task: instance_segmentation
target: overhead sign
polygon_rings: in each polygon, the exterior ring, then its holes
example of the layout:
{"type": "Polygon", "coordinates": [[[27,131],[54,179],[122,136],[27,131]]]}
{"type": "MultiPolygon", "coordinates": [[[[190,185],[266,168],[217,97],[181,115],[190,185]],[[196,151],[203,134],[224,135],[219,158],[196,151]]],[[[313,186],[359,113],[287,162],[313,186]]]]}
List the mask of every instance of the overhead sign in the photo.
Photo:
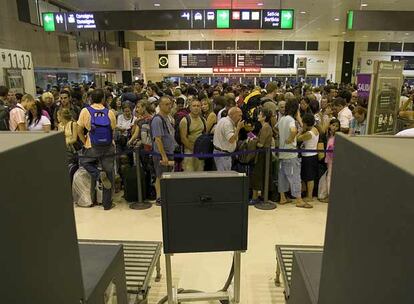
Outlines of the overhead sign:
{"type": "Polygon", "coordinates": [[[352,11],[349,11],[347,15],[347,30],[374,31],[414,31],[413,12],[409,10],[403,11],[395,11],[381,10],[377,11],[361,10],[356,10],[352,11]]]}
{"type": "Polygon", "coordinates": [[[261,73],[261,68],[259,67],[214,67],[213,69],[213,73],[261,73]]]}
{"type": "Polygon", "coordinates": [[[289,30],[294,28],[294,9],[286,9],[262,10],[256,9],[196,9],[192,10],[171,10],[129,11],[108,11],[86,12],[53,12],[43,13],[43,24],[45,31],[58,31],[65,32],[91,30],[109,30],[113,31],[124,30],[167,30],[175,29],[179,30],[192,29],[285,29],[289,30]]]}

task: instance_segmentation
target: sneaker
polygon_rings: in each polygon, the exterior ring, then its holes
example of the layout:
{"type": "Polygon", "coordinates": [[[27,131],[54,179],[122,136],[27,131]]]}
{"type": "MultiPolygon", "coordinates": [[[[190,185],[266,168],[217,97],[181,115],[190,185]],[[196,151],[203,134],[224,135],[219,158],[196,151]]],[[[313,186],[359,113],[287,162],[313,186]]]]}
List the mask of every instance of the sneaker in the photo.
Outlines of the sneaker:
{"type": "Polygon", "coordinates": [[[116,205],[113,203],[112,202],[111,206],[107,207],[104,207],[104,209],[105,211],[113,209],[116,205]]]}
{"type": "Polygon", "coordinates": [[[255,205],[263,202],[261,201],[263,200],[257,199],[252,199],[249,201],[249,205],[255,205]]]}
{"type": "Polygon", "coordinates": [[[112,187],[112,186],[111,182],[107,176],[106,172],[102,171],[100,173],[100,179],[104,188],[107,189],[111,189],[112,187]]]}
{"type": "Polygon", "coordinates": [[[157,198],[155,202],[156,206],[161,206],[162,205],[162,201],[161,198],[157,198]]]}

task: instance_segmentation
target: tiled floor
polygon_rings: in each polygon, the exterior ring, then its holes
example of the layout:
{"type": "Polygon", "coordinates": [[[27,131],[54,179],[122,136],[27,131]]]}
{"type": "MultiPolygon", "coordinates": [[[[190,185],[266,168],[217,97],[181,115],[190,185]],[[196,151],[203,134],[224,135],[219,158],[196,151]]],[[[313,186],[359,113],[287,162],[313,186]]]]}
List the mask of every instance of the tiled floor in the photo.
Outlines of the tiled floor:
{"type": "MultiPolygon", "coordinates": [[[[249,236],[248,251],[242,255],[242,285],[241,304],[259,304],[284,303],[283,289],[274,286],[275,270],[275,244],[301,244],[322,245],[324,238],[327,208],[327,204],[315,203],[315,207],[311,210],[296,208],[293,204],[278,207],[275,211],[261,211],[250,206],[249,213],[249,236]]],[[[102,207],[95,207],[90,209],[75,208],[77,228],[79,238],[92,239],[149,240],[162,240],[161,219],[160,208],[155,206],[150,209],[142,211],[131,210],[125,202],[120,202],[112,211],[103,211],[102,207]]],[[[213,254],[183,254],[173,256],[173,273],[175,286],[188,289],[197,289],[205,291],[213,291],[221,289],[227,277],[231,263],[232,253],[215,253],[213,254]]],[[[153,282],[149,297],[149,304],[156,304],[166,293],[164,258],[162,256],[162,269],[163,277],[160,283],[153,282]]],[[[215,304],[219,302],[210,302],[215,304]]]]}

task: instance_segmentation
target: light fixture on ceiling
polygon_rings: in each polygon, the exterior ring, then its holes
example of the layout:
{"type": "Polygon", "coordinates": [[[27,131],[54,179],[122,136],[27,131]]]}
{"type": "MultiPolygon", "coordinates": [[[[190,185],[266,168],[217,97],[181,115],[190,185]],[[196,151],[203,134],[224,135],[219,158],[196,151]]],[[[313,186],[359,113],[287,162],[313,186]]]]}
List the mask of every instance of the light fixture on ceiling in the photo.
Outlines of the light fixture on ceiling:
{"type": "Polygon", "coordinates": [[[160,3],[154,3],[155,8],[156,7],[160,7],[160,3]]]}
{"type": "Polygon", "coordinates": [[[301,11],[300,14],[306,14],[306,11],[301,11]]]}
{"type": "Polygon", "coordinates": [[[335,21],[340,21],[340,18],[334,18],[335,21]]]}
{"type": "Polygon", "coordinates": [[[405,35],[410,35],[410,33],[405,33],[405,35]]]}
{"type": "Polygon", "coordinates": [[[361,3],[361,7],[367,7],[369,5],[366,3],[361,3]]]}
{"type": "Polygon", "coordinates": [[[257,3],[258,6],[263,6],[265,4],[262,2],[257,3]]]}

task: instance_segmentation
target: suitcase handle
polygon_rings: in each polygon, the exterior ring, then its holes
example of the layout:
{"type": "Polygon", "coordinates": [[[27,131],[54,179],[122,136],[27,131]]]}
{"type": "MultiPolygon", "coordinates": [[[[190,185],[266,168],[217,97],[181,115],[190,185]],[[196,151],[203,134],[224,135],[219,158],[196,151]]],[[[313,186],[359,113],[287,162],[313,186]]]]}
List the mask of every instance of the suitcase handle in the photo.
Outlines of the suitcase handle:
{"type": "Polygon", "coordinates": [[[200,196],[200,202],[203,203],[207,203],[212,201],[212,197],[208,195],[204,195],[200,196]]]}

